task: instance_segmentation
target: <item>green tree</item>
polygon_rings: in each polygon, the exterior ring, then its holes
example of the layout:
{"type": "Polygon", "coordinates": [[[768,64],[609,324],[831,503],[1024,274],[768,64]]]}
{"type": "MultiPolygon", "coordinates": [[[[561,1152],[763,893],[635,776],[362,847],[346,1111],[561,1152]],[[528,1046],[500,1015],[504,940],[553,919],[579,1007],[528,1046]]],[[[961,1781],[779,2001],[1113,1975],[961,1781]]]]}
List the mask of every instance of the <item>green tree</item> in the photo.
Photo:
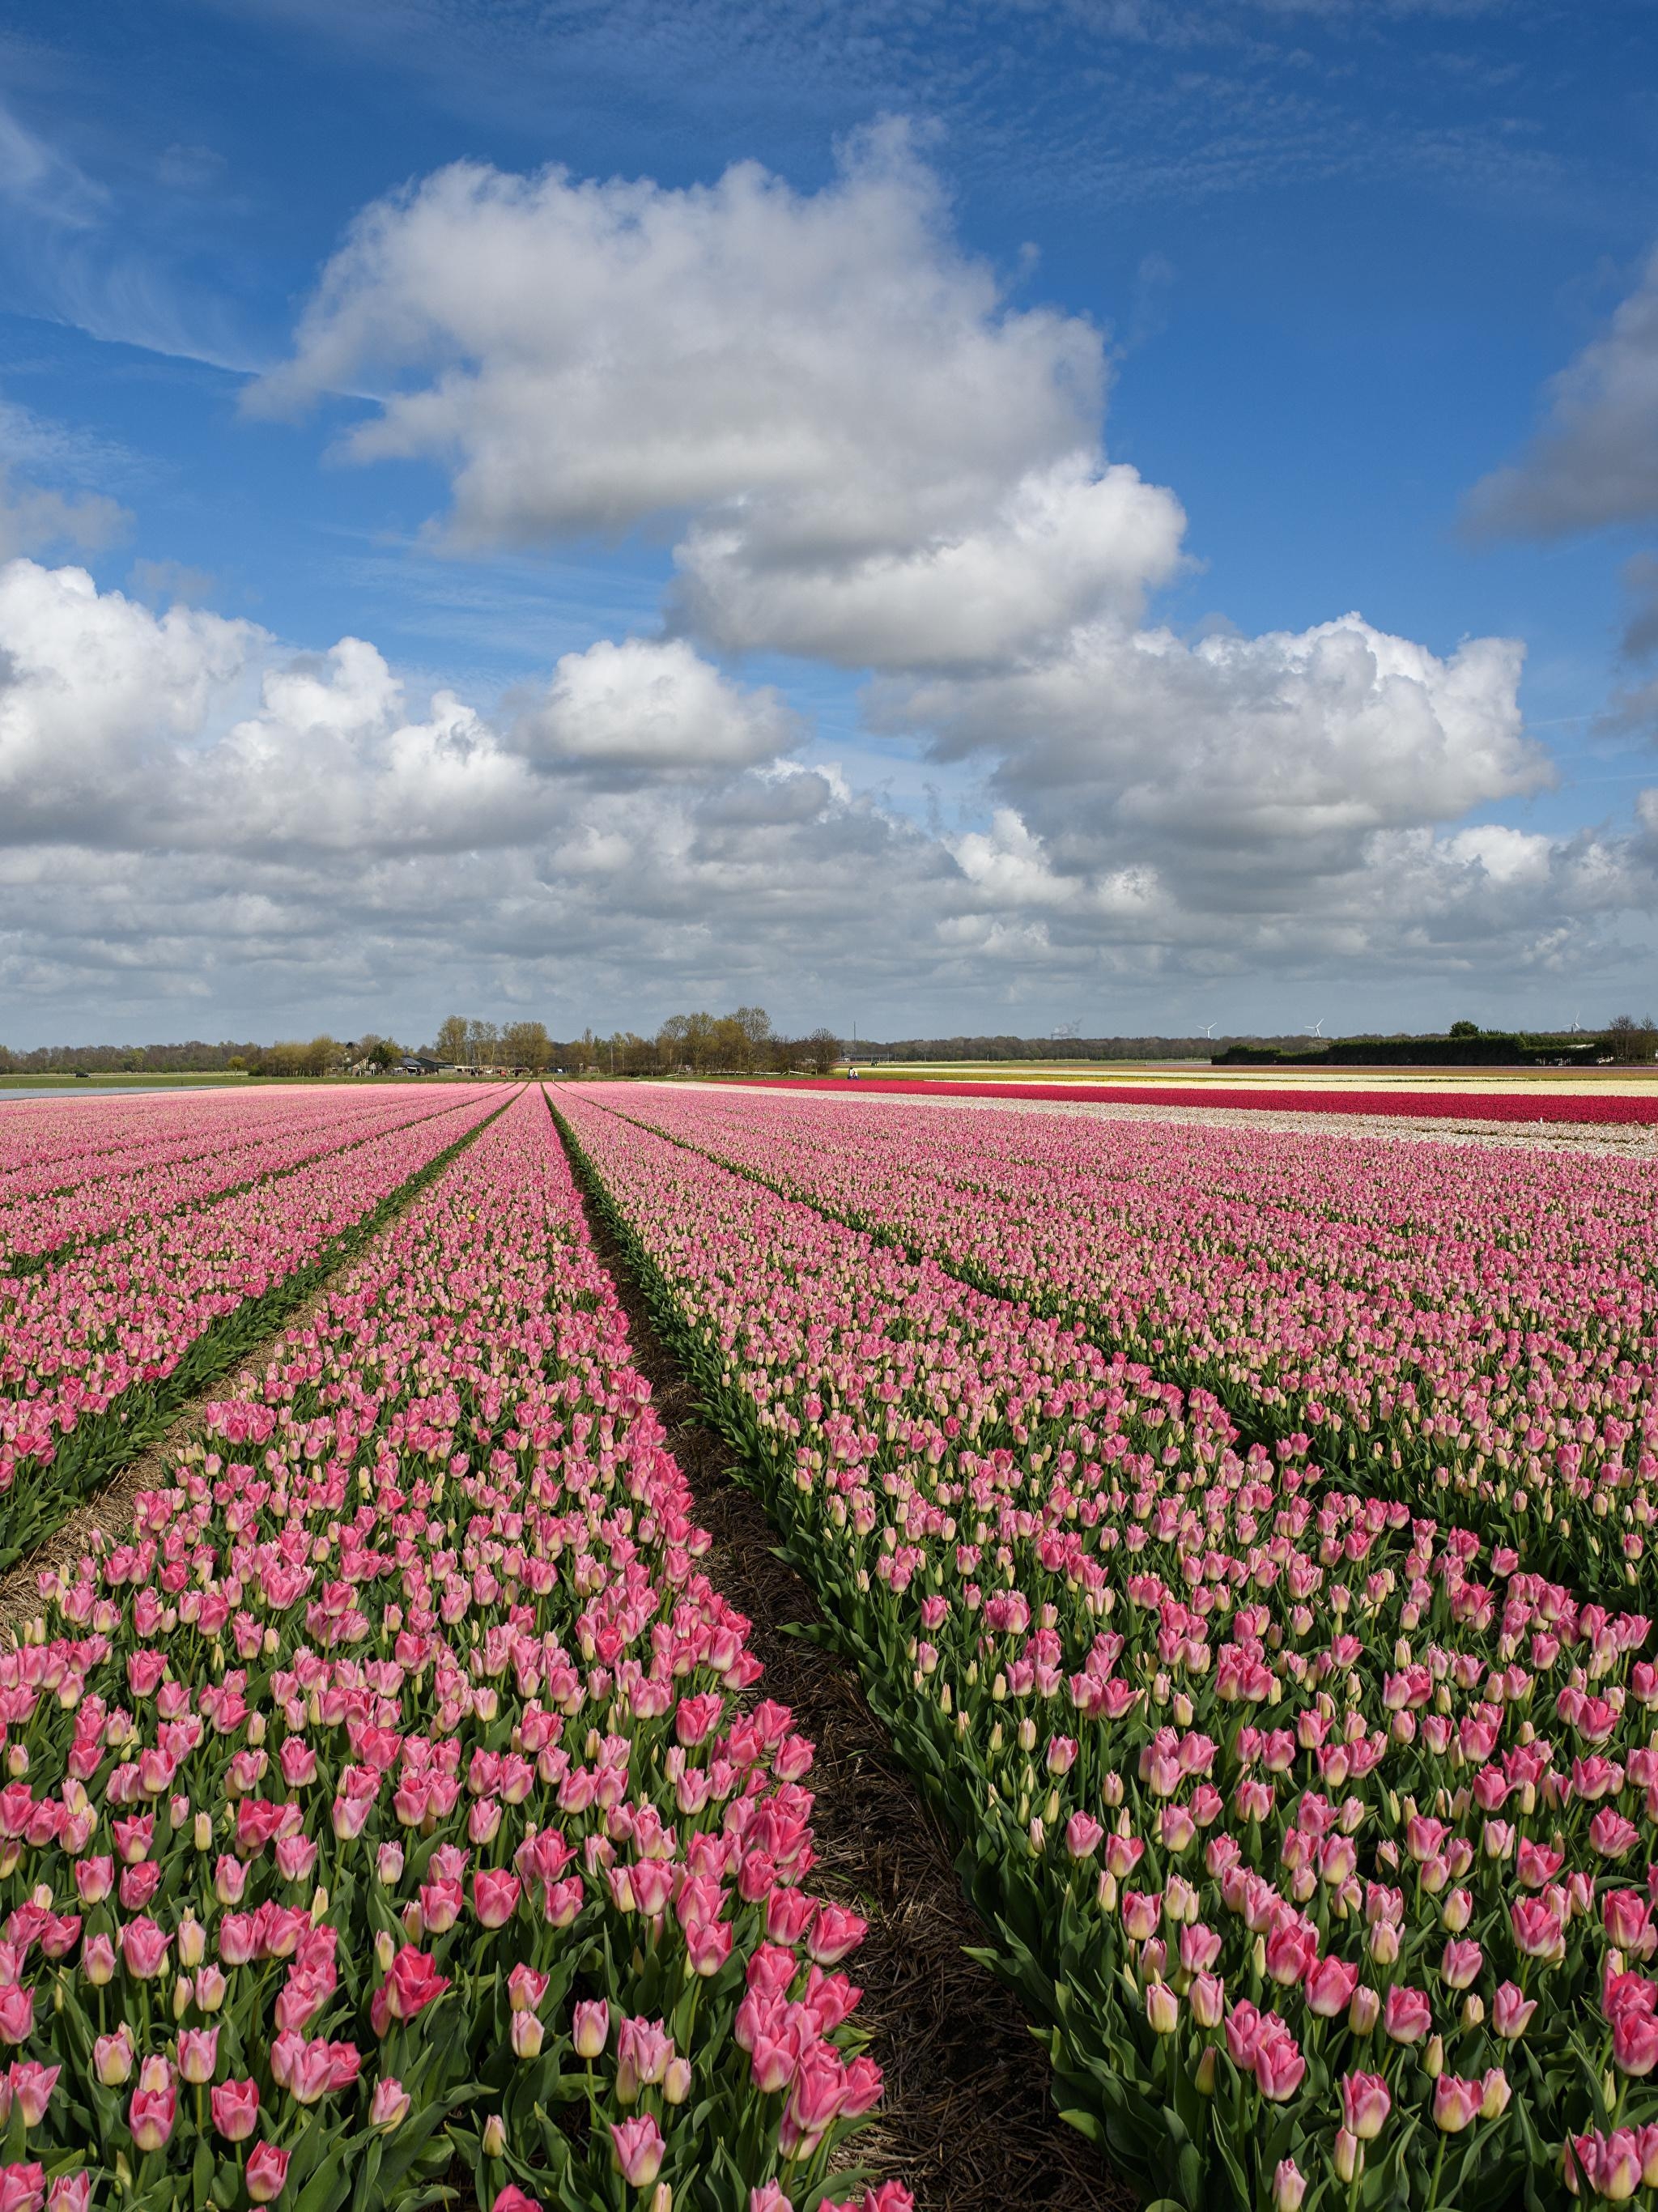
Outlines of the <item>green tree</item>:
{"type": "Polygon", "coordinates": [[[465,1063],[471,1025],[466,1018],[459,1015],[450,1015],[439,1026],[434,1048],[434,1056],[446,1065],[462,1065],[465,1063]]]}
{"type": "Polygon", "coordinates": [[[552,1044],[544,1024],[537,1021],[521,1021],[507,1024],[501,1035],[501,1050],[507,1063],[514,1067],[525,1067],[537,1074],[551,1064],[552,1044]]]}

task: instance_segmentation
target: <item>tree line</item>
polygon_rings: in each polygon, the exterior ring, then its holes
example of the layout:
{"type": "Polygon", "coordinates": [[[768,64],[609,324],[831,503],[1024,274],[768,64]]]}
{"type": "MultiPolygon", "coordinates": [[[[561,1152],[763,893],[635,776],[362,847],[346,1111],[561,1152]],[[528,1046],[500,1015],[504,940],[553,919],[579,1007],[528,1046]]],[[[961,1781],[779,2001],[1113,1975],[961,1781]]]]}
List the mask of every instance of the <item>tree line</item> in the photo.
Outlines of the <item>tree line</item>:
{"type": "Polygon", "coordinates": [[[597,1073],[618,1077],[677,1073],[829,1072],[841,1054],[841,1041],[826,1028],[794,1039],[776,1030],[763,1008],[744,1006],[726,1015],[700,1012],[671,1015],[648,1037],[629,1029],[600,1035],[590,1026],[577,1038],[554,1039],[539,1023],[513,1023],[502,1027],[454,1015],[441,1023],[429,1054],[446,1064],[474,1066],[504,1066],[580,1075],[597,1073]]]}
{"type": "MultiPolygon", "coordinates": [[[[795,1037],[776,1030],[762,1008],[745,1006],[724,1015],[701,1012],[672,1014],[648,1037],[629,1029],[559,1040],[538,1020],[495,1022],[451,1014],[417,1054],[446,1066],[627,1076],[671,1074],[829,1073],[843,1056],[843,1040],[824,1027],[795,1037]]],[[[193,1041],[131,1046],[100,1044],[0,1050],[0,1073],[185,1073],[223,1072],[272,1077],[374,1075],[395,1067],[410,1050],[390,1036],[371,1031],[341,1041],[330,1035],[269,1043],[193,1041]]],[[[859,1059],[917,1062],[1246,1059],[1259,1055],[1329,1054],[1329,1046],[1299,1036],[1036,1038],[983,1035],[859,1043],[859,1059]]],[[[1658,1018],[1619,1014],[1599,1031],[1527,1038],[1530,1054],[1649,1064],[1658,1055],[1658,1018]]],[[[1329,1041],[1408,1060],[1412,1046],[1434,1041],[1396,1032],[1391,1038],[1329,1041]]],[[[1494,1048],[1508,1039],[1461,1021],[1448,1033],[1457,1044],[1494,1048]]]]}

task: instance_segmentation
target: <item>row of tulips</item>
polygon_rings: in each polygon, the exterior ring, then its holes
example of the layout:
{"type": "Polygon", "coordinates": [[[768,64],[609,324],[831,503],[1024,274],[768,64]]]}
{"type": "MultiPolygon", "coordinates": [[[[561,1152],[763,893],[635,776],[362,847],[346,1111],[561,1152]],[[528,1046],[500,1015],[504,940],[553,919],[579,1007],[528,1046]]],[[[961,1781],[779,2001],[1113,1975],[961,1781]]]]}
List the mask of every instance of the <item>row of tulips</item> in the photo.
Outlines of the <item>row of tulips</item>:
{"type": "MultiPolygon", "coordinates": [[[[1633,1080],[1610,1082],[1595,1089],[1491,1091],[1475,1085],[1437,1091],[1333,1089],[1318,1082],[1269,1087],[1257,1081],[1230,1085],[1210,1079],[1183,1096],[1163,1083],[1081,1083],[1068,1079],[1024,1083],[999,1079],[986,1081],[879,1077],[859,1084],[861,1096],[906,1095],[936,1100],[963,1097],[999,1103],[1029,1102],[1052,1109],[1076,1103],[1127,1106],[1142,1109],[1198,1104],[1206,1111],[1291,1113],[1339,1120],[1353,1118],[1526,1125],[1650,1126],[1658,1122],[1658,1099],[1632,1070],[1633,1080]]],[[[847,1093],[845,1078],[794,1077],[783,1085],[768,1078],[738,1079],[771,1092],[787,1090],[847,1093]]]]}
{"type": "Polygon", "coordinates": [[[0,1105],[0,1198],[34,1194],[66,1186],[78,1176],[95,1177],[111,1171],[108,1162],[141,1164],[151,1143],[169,1150],[191,1135],[223,1126],[239,1126],[243,1110],[271,1095],[262,1091],[246,1096],[228,1091],[143,1091],[118,1097],[46,1094],[0,1105]]]}
{"type": "Polygon", "coordinates": [[[1577,2190],[1617,2198],[1658,2175],[1658,1679],[1647,1619],[1580,1600],[1477,1537],[1324,1478],[1305,1443],[1242,1446],[1221,1405],[1101,1352],[1074,1328],[993,1297],[617,1115],[587,1088],[559,1097],[594,1185],[692,1370],[861,1667],[872,1703],[963,1840],[960,1866],[999,1962],[1045,2026],[1061,2105],[1150,2195],[1190,2209],[1549,2204],[1577,2190]]]}
{"type": "Polygon", "coordinates": [[[1214,1392],[1247,1435],[1306,1437],[1331,1473],[1487,1531],[1533,1566],[1611,1597],[1658,1598],[1658,1194],[1645,1164],[1586,1152],[1544,1154],[1472,1146],[860,1103],[659,1089],[629,1097],[629,1112],[999,1293],[1068,1321],[1181,1384],[1214,1392]]]}
{"type": "Polygon", "coordinates": [[[337,1092],[258,1093],[233,1118],[223,1111],[191,1115],[170,1143],[154,1133],[135,1158],[124,1150],[110,1156],[36,1170],[39,1174],[74,1179],[37,1194],[24,1194],[0,1184],[0,1297],[18,1273],[39,1267],[70,1247],[110,1236],[129,1225],[211,1201],[257,1180],[288,1172],[316,1158],[446,1109],[428,1097],[405,1092],[343,1099],[337,1092]]]}
{"type": "Polygon", "coordinates": [[[372,1255],[179,1453],[171,1485],[140,1499],[133,1538],[39,1577],[42,1615],[0,1668],[0,2045],[1,2203],[21,2212],[277,2204],[301,2212],[433,2203],[459,2168],[483,2205],[663,2212],[908,2212],[897,2185],[847,2196],[827,2166],[880,2091],[853,2021],[859,1994],[842,1968],[863,1933],[856,1914],[811,1893],[811,1749],[779,1705],[744,1696],[760,1672],[735,1614],[697,1565],[706,1549],[538,1093],[523,1093],[380,1238],[372,1255]]]}
{"type": "Polygon", "coordinates": [[[161,1432],[178,1406],[268,1333],[329,1268],[451,1150],[504,1103],[509,1091],[473,1091],[410,1125],[401,1101],[388,1103],[384,1125],[296,1170],[253,1184],[216,1202],[132,1225],[121,1236],[74,1249],[60,1264],[0,1285],[0,1566],[11,1563],[144,1443],[161,1432]]]}

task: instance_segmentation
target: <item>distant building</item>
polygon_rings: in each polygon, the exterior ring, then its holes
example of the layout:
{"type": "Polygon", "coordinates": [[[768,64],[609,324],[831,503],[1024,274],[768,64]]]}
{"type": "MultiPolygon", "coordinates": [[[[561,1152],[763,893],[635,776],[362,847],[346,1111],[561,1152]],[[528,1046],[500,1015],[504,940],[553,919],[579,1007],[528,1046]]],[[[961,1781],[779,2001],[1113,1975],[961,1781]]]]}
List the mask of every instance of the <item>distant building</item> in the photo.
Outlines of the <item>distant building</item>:
{"type": "Polygon", "coordinates": [[[442,1064],[437,1060],[411,1054],[403,1056],[398,1063],[398,1071],[407,1075],[419,1076],[440,1073],[442,1064]]]}

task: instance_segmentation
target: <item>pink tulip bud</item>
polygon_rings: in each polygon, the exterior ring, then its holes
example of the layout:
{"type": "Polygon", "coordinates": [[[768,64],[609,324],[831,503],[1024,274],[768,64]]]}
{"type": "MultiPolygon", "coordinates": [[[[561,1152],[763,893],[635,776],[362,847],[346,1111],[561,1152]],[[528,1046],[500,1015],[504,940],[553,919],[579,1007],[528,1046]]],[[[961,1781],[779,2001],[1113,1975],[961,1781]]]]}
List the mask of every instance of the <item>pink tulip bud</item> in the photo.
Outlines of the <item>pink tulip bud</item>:
{"type": "Polygon", "coordinates": [[[1275,2171],[1273,2187],[1273,2212],[1299,2212],[1306,2191],[1306,2184],[1294,2160],[1287,2158],[1279,2161],[1275,2171]]]}
{"type": "Polygon", "coordinates": [[[407,2116],[411,2107],[411,2099],[396,2076],[382,2076],[376,2083],[371,2100],[368,2117],[370,2126],[384,2134],[395,2130],[407,2116]]]}
{"type": "Polygon", "coordinates": [[[1173,1991],[1163,1980],[1153,1980],[1145,1991],[1145,2006],[1147,2021],[1154,2033],[1163,2037],[1175,2033],[1179,2024],[1180,2002],[1173,1991]]]}
{"type": "Polygon", "coordinates": [[[1521,1990],[1512,1982],[1505,1982],[1497,1990],[1492,2006],[1492,2025],[1497,2033],[1506,2040],[1516,2040],[1523,2035],[1537,2007],[1537,2000],[1526,1998],[1521,1990]]]}
{"type": "Polygon", "coordinates": [[[590,2061],[598,2057],[605,2048],[609,2034],[610,2017],[608,2003],[604,2000],[579,2001],[574,2008],[573,2024],[574,2046],[579,2057],[590,2061]]]}

